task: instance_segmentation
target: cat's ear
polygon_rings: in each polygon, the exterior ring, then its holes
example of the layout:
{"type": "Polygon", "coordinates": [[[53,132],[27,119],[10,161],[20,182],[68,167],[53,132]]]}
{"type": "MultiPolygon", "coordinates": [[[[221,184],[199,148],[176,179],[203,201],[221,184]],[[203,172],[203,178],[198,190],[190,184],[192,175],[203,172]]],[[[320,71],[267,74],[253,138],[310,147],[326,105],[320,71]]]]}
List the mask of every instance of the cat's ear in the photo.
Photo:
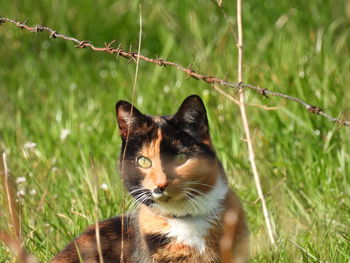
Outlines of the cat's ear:
{"type": "Polygon", "coordinates": [[[199,96],[195,95],[191,95],[185,99],[176,114],[171,118],[178,127],[192,136],[193,138],[202,143],[204,143],[210,146],[211,144],[208,121],[205,107],[203,102],[199,96]]]}
{"type": "Polygon", "coordinates": [[[118,123],[120,134],[120,135],[124,141],[125,140],[129,133],[129,136],[133,134],[137,129],[137,127],[140,127],[145,121],[146,117],[142,113],[129,103],[125,101],[119,101],[116,105],[116,115],[118,123]]]}

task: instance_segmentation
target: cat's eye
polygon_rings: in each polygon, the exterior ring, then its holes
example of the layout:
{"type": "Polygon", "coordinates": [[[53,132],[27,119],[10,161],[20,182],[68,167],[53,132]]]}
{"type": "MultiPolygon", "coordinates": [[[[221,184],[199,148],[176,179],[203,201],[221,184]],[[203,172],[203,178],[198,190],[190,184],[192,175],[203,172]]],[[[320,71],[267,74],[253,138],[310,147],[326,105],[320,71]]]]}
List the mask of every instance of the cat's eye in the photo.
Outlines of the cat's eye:
{"type": "Polygon", "coordinates": [[[145,168],[146,168],[146,169],[151,167],[152,165],[152,161],[148,158],[143,156],[139,156],[137,159],[137,162],[140,167],[145,168]]]}
{"type": "Polygon", "coordinates": [[[180,153],[176,155],[175,158],[174,158],[177,165],[181,165],[185,163],[186,162],[188,158],[187,154],[183,153],[180,153]]]}

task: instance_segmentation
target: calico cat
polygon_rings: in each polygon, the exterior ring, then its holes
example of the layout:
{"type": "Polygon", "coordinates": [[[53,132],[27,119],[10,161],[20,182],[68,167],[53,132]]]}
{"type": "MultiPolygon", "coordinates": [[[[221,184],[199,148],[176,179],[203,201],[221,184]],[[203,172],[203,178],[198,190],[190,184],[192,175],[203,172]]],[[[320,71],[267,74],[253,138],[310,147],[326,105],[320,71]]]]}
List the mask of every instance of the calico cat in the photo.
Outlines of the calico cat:
{"type": "Polygon", "coordinates": [[[192,95],[183,102],[176,114],[169,116],[154,117],[143,114],[126,101],[119,101],[115,106],[122,144],[120,166],[125,187],[138,205],[135,210],[119,217],[99,222],[100,240],[100,254],[97,247],[95,225],[78,237],[53,259],[51,263],[100,262],[101,254],[105,263],[113,262],[134,263],[238,263],[247,262],[249,253],[248,232],[242,207],[237,197],[229,188],[224,170],[213,149],[210,137],[206,110],[200,97],[192,95]]]}

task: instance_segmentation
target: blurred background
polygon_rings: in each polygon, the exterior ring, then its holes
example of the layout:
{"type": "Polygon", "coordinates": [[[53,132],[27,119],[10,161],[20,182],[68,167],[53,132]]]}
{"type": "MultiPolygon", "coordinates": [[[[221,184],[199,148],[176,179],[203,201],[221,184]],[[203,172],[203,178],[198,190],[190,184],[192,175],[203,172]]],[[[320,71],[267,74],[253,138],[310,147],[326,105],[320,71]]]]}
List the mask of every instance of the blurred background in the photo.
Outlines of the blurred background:
{"type": "MultiPolygon", "coordinates": [[[[0,151],[7,153],[9,167],[17,188],[17,201],[20,206],[22,234],[26,248],[43,261],[47,261],[88,225],[94,222],[94,206],[92,177],[98,177],[99,197],[99,218],[113,217],[121,211],[122,190],[117,169],[120,141],[116,126],[114,107],[118,100],[131,100],[135,65],[122,58],[85,49],[76,49],[72,43],[58,39],[49,39],[46,33],[35,34],[20,30],[11,24],[2,24],[0,29],[0,151]]],[[[275,111],[256,106],[247,106],[256,154],[256,159],[273,224],[278,240],[277,245],[271,246],[267,237],[261,207],[249,165],[246,145],[238,107],[205,83],[188,77],[183,73],[171,68],[164,68],[141,61],[135,99],[135,106],[146,114],[173,114],[184,98],[192,94],[201,95],[207,107],[212,137],[217,153],[226,169],[232,187],[240,197],[246,210],[251,234],[251,262],[348,262],[350,258],[350,128],[337,126],[321,116],[311,115],[299,105],[276,98],[267,99],[251,92],[246,92],[247,104],[278,107],[275,111]]],[[[143,25],[141,53],[152,58],[161,57],[203,73],[237,82],[236,16],[235,1],[223,1],[223,9],[219,8],[215,1],[205,0],[181,1],[122,1],[14,0],[1,2],[0,16],[24,21],[28,18],[28,25],[41,24],[81,40],[91,40],[97,47],[116,39],[114,46],[137,52],[140,8],[141,3],[143,25]]],[[[244,39],[244,81],[248,83],[295,96],[320,107],[333,116],[350,120],[350,11],[349,2],[341,0],[279,1],[245,0],[243,7],[244,39]]],[[[0,229],[9,229],[9,218],[1,195],[0,229]]],[[[0,243],[0,262],[15,262],[7,248],[0,243]]],[[[230,95],[237,96],[237,91],[224,88],[230,95]]]]}

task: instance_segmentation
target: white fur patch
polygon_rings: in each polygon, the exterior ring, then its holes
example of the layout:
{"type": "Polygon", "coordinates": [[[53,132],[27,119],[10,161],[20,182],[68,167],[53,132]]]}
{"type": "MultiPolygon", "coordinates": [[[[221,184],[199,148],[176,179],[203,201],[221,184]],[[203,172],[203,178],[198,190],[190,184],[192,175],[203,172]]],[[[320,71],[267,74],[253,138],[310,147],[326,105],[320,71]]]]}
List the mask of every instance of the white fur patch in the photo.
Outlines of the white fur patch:
{"type": "Polygon", "coordinates": [[[205,239],[211,226],[216,220],[222,209],[220,201],[224,199],[228,191],[228,187],[224,181],[220,178],[218,178],[217,182],[213,189],[204,196],[200,195],[196,197],[196,202],[202,205],[200,209],[195,209],[192,205],[187,202],[179,203],[171,205],[169,203],[167,207],[158,207],[161,212],[166,212],[163,214],[170,214],[178,217],[167,219],[170,229],[165,234],[176,239],[176,242],[196,248],[200,253],[204,253],[206,246],[206,241],[205,239]]]}
{"type": "Polygon", "coordinates": [[[170,227],[169,231],[167,234],[167,236],[175,238],[177,242],[196,248],[200,253],[204,253],[206,247],[205,236],[206,236],[211,224],[205,218],[198,216],[195,217],[173,218],[167,220],[170,227]]]}

